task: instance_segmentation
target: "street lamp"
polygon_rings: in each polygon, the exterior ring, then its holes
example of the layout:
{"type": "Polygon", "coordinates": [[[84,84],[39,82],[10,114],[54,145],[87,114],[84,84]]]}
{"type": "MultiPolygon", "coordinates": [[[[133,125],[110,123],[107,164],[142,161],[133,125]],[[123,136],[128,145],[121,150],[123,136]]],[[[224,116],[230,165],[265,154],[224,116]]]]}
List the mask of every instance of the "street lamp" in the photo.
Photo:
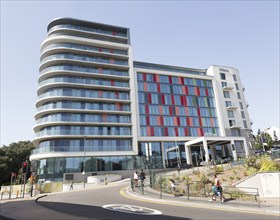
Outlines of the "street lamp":
{"type": "Polygon", "coordinates": [[[83,167],[83,173],[82,171],[83,179],[83,186],[85,189],[85,163],[86,149],[86,135],[84,135],[84,152],[83,167]]]}

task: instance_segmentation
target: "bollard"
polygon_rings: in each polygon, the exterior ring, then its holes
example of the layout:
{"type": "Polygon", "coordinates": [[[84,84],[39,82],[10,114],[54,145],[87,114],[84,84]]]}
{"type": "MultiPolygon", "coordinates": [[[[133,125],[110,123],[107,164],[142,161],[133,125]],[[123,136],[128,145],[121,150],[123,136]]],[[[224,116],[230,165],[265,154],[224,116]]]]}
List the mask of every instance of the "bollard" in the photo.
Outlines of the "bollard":
{"type": "Polygon", "coordinates": [[[107,177],[105,177],[105,185],[107,185],[108,184],[107,177]]]}
{"type": "Polygon", "coordinates": [[[1,194],[1,201],[3,198],[3,191],[1,194]]]}
{"type": "Polygon", "coordinates": [[[18,198],[19,193],[18,189],[16,193],[16,198],[18,198]]]}

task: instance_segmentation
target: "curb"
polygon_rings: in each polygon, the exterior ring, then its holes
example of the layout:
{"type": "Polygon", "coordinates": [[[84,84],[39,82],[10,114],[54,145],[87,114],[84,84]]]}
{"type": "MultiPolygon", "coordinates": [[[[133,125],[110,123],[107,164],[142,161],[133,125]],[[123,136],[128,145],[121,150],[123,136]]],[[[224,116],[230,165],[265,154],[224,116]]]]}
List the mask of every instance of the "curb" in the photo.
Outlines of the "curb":
{"type": "Polygon", "coordinates": [[[177,206],[181,206],[197,208],[208,209],[223,211],[234,212],[239,212],[250,213],[254,214],[279,216],[280,215],[280,211],[274,210],[250,208],[246,207],[242,208],[243,207],[236,207],[228,206],[230,205],[225,206],[221,204],[213,204],[209,205],[205,204],[202,204],[198,202],[187,202],[170,200],[162,199],[158,199],[150,197],[148,197],[136,194],[133,193],[128,190],[129,186],[128,187],[124,187],[120,192],[121,195],[130,199],[140,200],[141,201],[160,204],[165,204],[177,206]]]}

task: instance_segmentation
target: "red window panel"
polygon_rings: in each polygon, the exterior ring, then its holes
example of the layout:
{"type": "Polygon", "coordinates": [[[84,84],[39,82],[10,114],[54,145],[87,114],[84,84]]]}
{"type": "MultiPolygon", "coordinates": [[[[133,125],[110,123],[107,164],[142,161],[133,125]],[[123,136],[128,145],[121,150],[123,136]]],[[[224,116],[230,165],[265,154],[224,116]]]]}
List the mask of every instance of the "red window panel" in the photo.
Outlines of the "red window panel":
{"type": "Polygon", "coordinates": [[[115,31],[114,31],[112,31],[112,35],[114,35],[115,37],[116,33],[115,31]]]}
{"type": "Polygon", "coordinates": [[[204,136],[204,133],[203,128],[200,128],[201,136],[204,136]]]}
{"type": "Polygon", "coordinates": [[[187,106],[187,103],[186,96],[181,95],[183,96],[179,97],[181,98],[181,103],[183,106],[187,106]]]}
{"type": "Polygon", "coordinates": [[[208,88],[205,88],[206,96],[209,96],[208,88]]]}
{"type": "Polygon", "coordinates": [[[102,68],[98,68],[98,73],[101,73],[99,74],[103,73],[103,69],[102,68]]]}
{"type": "Polygon", "coordinates": [[[114,53],[114,49],[110,49],[110,53],[114,53]]]}
{"type": "Polygon", "coordinates": [[[178,132],[178,128],[176,127],[174,128],[175,132],[175,136],[179,136],[178,132]]]}
{"type": "Polygon", "coordinates": [[[183,77],[179,77],[179,83],[182,85],[184,85],[184,78],[183,77]]]}
{"type": "Polygon", "coordinates": [[[172,105],[175,105],[175,100],[174,95],[171,95],[171,99],[172,105]]]}
{"type": "Polygon", "coordinates": [[[148,105],[145,105],[146,114],[149,114],[149,109],[148,105]]]}
{"type": "Polygon", "coordinates": [[[198,116],[201,116],[200,109],[198,106],[197,109],[198,116]]]}
{"type": "Polygon", "coordinates": [[[115,83],[114,80],[110,80],[111,86],[114,86],[115,83]]]}
{"type": "Polygon", "coordinates": [[[150,125],[150,120],[149,116],[146,116],[146,125],[150,125]]]}
{"type": "Polygon", "coordinates": [[[149,127],[145,128],[147,129],[147,136],[151,136],[151,128],[149,127]]]}
{"type": "Polygon", "coordinates": [[[190,126],[193,126],[193,119],[191,117],[189,118],[190,126]]]}
{"type": "Polygon", "coordinates": [[[154,127],[151,127],[151,136],[154,136],[154,127]]]}
{"type": "Polygon", "coordinates": [[[166,127],[165,126],[164,131],[165,136],[168,136],[168,128],[166,127]]]}
{"type": "Polygon", "coordinates": [[[180,115],[179,108],[177,105],[175,108],[176,115],[180,115]]]}
{"type": "Polygon", "coordinates": [[[159,111],[160,115],[163,115],[163,112],[161,104],[159,107],[159,111]]]}
{"type": "Polygon", "coordinates": [[[182,86],[182,94],[186,94],[186,90],[185,86],[182,86]]]}
{"type": "Polygon", "coordinates": [[[169,76],[169,83],[172,84],[172,78],[173,77],[169,76]]]}
{"type": "Polygon", "coordinates": [[[181,105],[184,105],[184,102],[182,94],[180,97],[181,105]]]}
{"type": "Polygon", "coordinates": [[[160,93],[161,92],[160,88],[160,84],[157,84],[157,92],[160,93]]]}
{"type": "Polygon", "coordinates": [[[186,119],[187,123],[187,126],[191,126],[190,120],[191,119],[187,117],[186,119]]]}
{"type": "Polygon", "coordinates": [[[146,81],[147,80],[146,73],[143,73],[143,80],[146,81]]]}
{"type": "Polygon", "coordinates": [[[179,127],[181,125],[180,120],[179,116],[178,118],[177,116],[177,123],[179,127]]]}
{"type": "Polygon", "coordinates": [[[195,88],[197,89],[197,95],[200,96],[200,88],[199,87],[195,88]]]}
{"type": "Polygon", "coordinates": [[[161,117],[160,116],[156,116],[157,125],[159,125],[160,127],[161,123],[161,117]]]}
{"type": "Polygon", "coordinates": [[[202,136],[200,129],[201,128],[197,128],[197,130],[198,136],[202,136]]]}
{"type": "Polygon", "coordinates": [[[178,126],[177,122],[177,118],[175,117],[173,117],[173,124],[174,126],[178,126]]]}
{"type": "Polygon", "coordinates": [[[185,94],[188,95],[189,95],[188,87],[186,85],[185,87],[185,94]]]}
{"type": "Polygon", "coordinates": [[[162,104],[165,104],[164,94],[161,94],[162,102],[162,104]]]}
{"type": "Polygon", "coordinates": [[[119,99],[119,92],[115,92],[116,99],[119,99]]]}
{"type": "Polygon", "coordinates": [[[120,104],[118,103],[116,103],[116,110],[120,110],[120,104]]]}
{"type": "Polygon", "coordinates": [[[153,74],[153,81],[156,82],[157,82],[157,78],[155,77],[158,75],[153,74]]]}
{"type": "Polygon", "coordinates": [[[156,75],[157,81],[155,82],[160,82],[160,76],[158,75],[156,75]]]}
{"type": "Polygon", "coordinates": [[[162,125],[163,127],[164,123],[163,116],[160,116],[161,127],[162,125]]]}
{"type": "Polygon", "coordinates": [[[98,51],[101,52],[102,52],[102,48],[98,48],[98,51]]]}
{"type": "Polygon", "coordinates": [[[188,107],[183,108],[185,109],[185,115],[188,116],[189,116],[189,114],[188,107]]]}
{"type": "Polygon", "coordinates": [[[172,115],[173,115],[172,106],[169,106],[169,114],[172,115]]]}
{"type": "Polygon", "coordinates": [[[115,63],[114,59],[110,59],[109,62],[110,64],[114,64],[115,63]]]}
{"type": "Polygon", "coordinates": [[[188,129],[187,128],[183,129],[185,130],[185,136],[189,136],[188,131],[188,129]]]}
{"type": "Polygon", "coordinates": [[[199,124],[201,128],[202,126],[202,120],[203,119],[199,118],[199,124]]]}
{"type": "Polygon", "coordinates": [[[147,84],[147,82],[144,82],[144,91],[148,91],[147,84]]]}
{"type": "Polygon", "coordinates": [[[152,103],[152,100],[151,93],[148,93],[148,103],[152,103]]]}
{"type": "Polygon", "coordinates": [[[195,86],[194,88],[194,95],[197,96],[198,96],[197,88],[195,86]]]}

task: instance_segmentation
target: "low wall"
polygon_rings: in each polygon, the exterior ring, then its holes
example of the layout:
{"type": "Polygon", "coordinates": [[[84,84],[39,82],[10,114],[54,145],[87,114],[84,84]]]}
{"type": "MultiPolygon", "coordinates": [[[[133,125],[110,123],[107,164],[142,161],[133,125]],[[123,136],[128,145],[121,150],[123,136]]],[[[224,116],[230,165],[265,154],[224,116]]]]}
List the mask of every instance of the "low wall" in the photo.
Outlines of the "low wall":
{"type": "MultiPolygon", "coordinates": [[[[276,172],[268,172],[264,173],[258,173],[253,176],[248,178],[248,179],[242,181],[235,186],[238,187],[246,187],[250,188],[250,187],[254,188],[258,188],[260,198],[261,197],[265,197],[270,198],[268,197],[275,198],[280,197],[280,173],[276,172]]],[[[250,189],[248,189],[249,193],[250,189]]]]}
{"type": "Polygon", "coordinates": [[[88,176],[85,184],[80,182],[78,183],[73,183],[73,187],[71,190],[71,183],[64,183],[63,186],[63,191],[66,192],[64,191],[76,190],[85,188],[89,188],[94,187],[100,185],[105,185],[108,183],[123,179],[121,175],[101,175],[99,176],[88,176]]]}

